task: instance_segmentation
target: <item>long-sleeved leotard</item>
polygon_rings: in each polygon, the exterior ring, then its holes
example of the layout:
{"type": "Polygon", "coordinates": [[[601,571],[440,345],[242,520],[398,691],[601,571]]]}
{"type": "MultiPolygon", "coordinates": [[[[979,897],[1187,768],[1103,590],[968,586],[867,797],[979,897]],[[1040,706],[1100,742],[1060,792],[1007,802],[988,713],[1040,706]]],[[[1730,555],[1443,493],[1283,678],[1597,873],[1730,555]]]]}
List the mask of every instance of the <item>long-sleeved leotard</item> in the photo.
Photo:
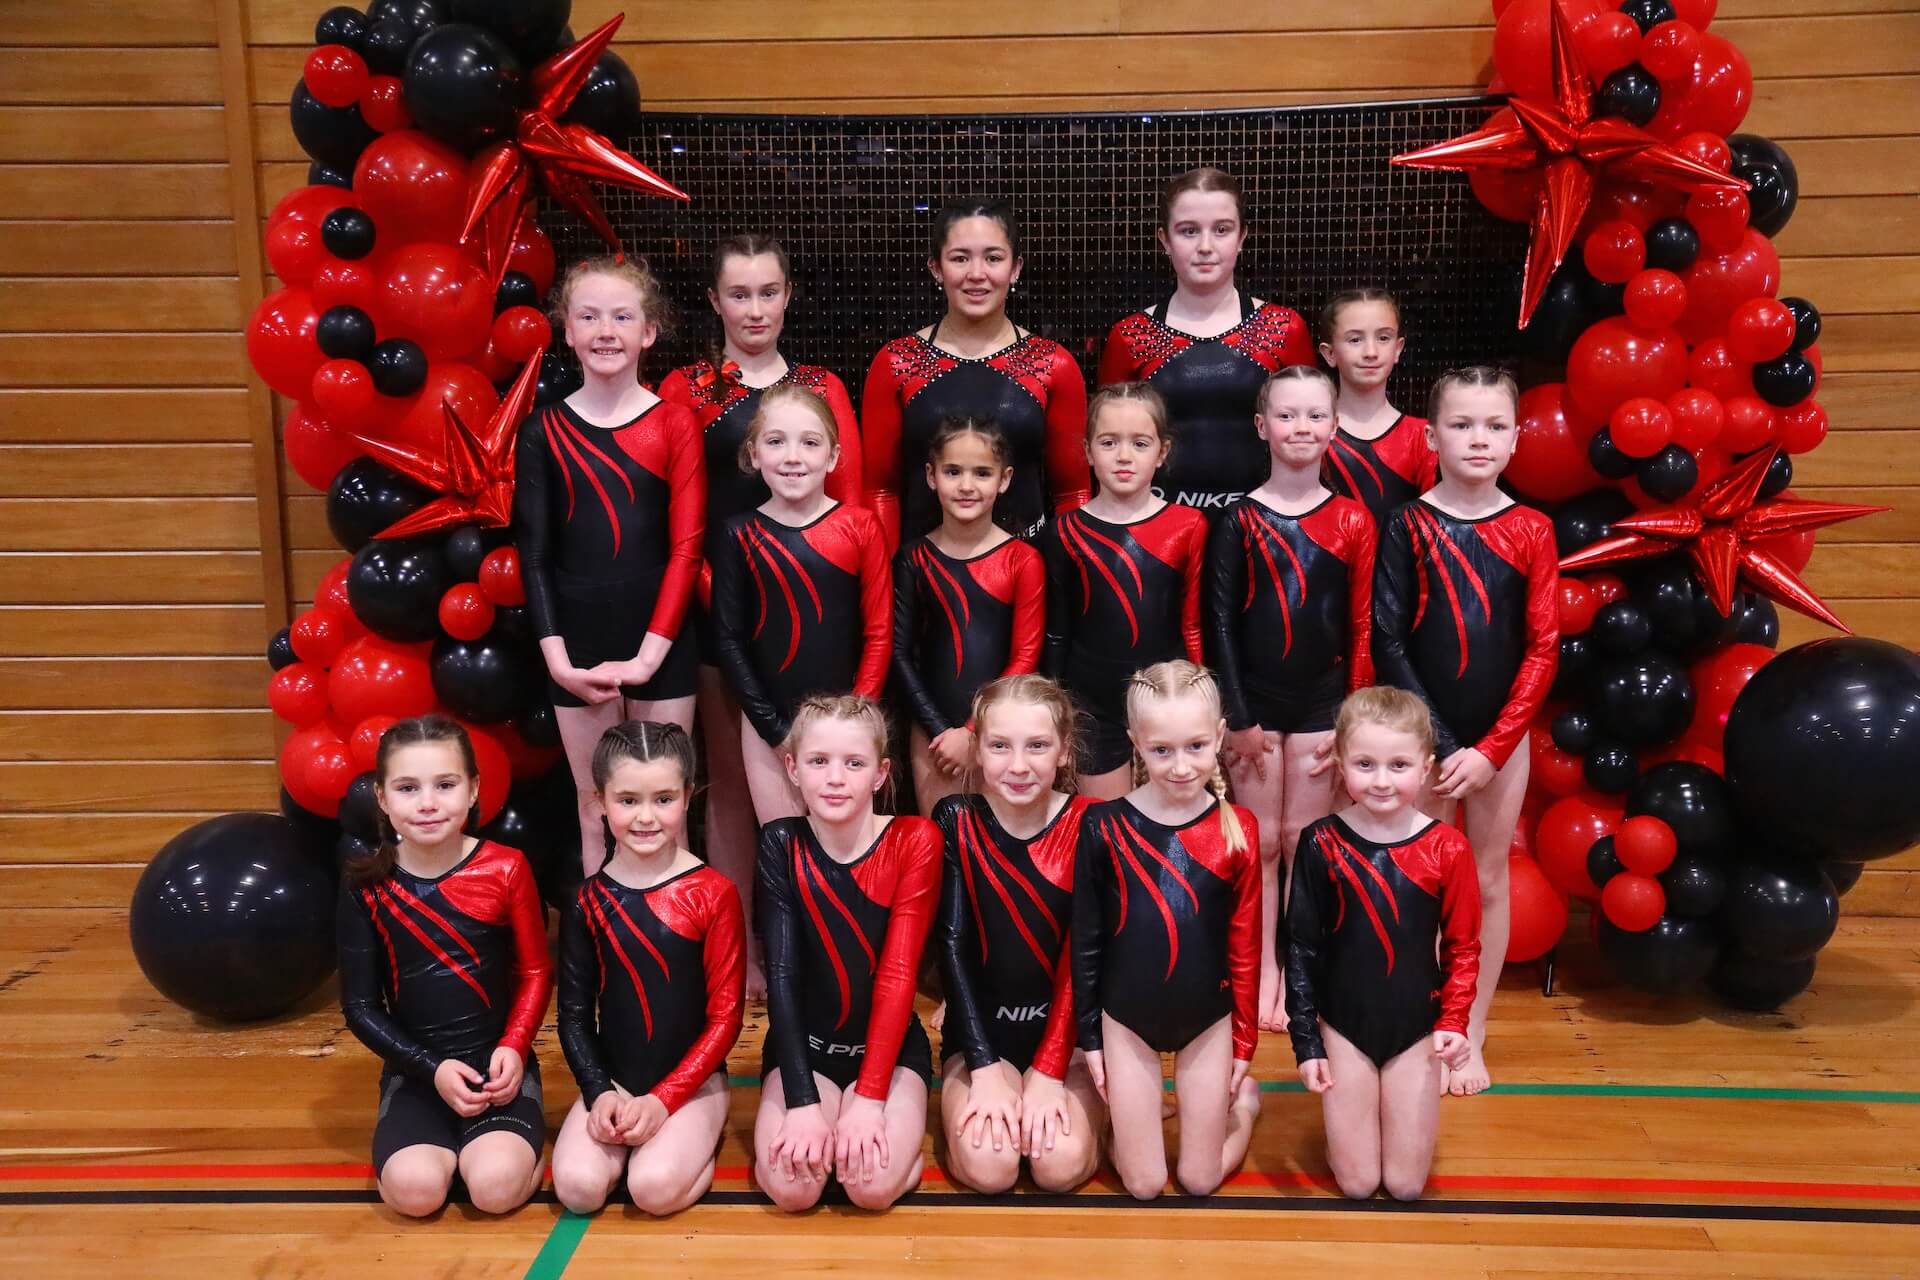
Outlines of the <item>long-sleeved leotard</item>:
{"type": "Polygon", "coordinates": [[[979,359],[963,359],[941,350],[931,341],[910,333],[890,342],[875,355],[865,381],[861,411],[867,504],[881,519],[889,551],[930,531],[939,521],[938,501],[923,480],[931,440],[942,420],[958,415],[995,422],[1009,444],[1014,468],[1011,485],[996,505],[996,520],[1012,533],[1031,535],[1049,514],[1079,506],[1089,497],[1090,481],[1083,445],[1086,396],[1084,377],[1067,349],[1049,339],[1026,333],[1004,349],[979,359]]]}
{"type": "Polygon", "coordinates": [[[1224,334],[1202,339],[1167,326],[1165,302],[1123,318],[1109,331],[1099,370],[1100,385],[1146,380],[1165,400],[1176,446],[1156,478],[1156,487],[1167,499],[1202,509],[1212,520],[1239,497],[1262,484],[1269,471],[1268,450],[1252,426],[1258,392],[1268,375],[1282,366],[1315,362],[1308,326],[1295,310],[1272,303],[1258,303],[1245,291],[1240,292],[1241,320],[1224,334]]]}
{"type": "Polygon", "coordinates": [[[942,1058],[958,1053],[973,1070],[1003,1059],[1023,1073],[1027,1068],[1063,1080],[1073,1045],[1071,936],[1076,852],[1087,798],[1071,797],[1044,829],[1025,840],[1007,833],[981,795],[955,795],[940,800],[932,815],[944,838],[945,855],[938,940],[947,1004],[942,1030],[942,1058]]]}
{"type": "Polygon", "coordinates": [[[1374,578],[1372,651],[1377,680],[1418,693],[1433,711],[1439,758],[1465,747],[1477,748],[1496,768],[1502,767],[1523,739],[1552,682],[1558,658],[1557,562],[1553,526],[1544,514],[1517,504],[1473,521],[1455,517],[1417,499],[1398,509],[1382,530],[1374,578]]]}
{"type": "Polygon", "coordinates": [[[1372,683],[1370,648],[1372,582],[1376,540],[1374,523],[1361,504],[1331,495],[1305,514],[1289,517],[1250,497],[1237,503],[1215,524],[1210,535],[1207,572],[1212,666],[1219,680],[1228,726],[1236,730],[1256,726],[1282,734],[1330,731],[1344,694],[1372,683]]]}
{"type": "MultiPolygon", "coordinates": [[[[578,668],[634,658],[648,632],[676,640],[700,572],[705,518],[705,469],[694,415],[684,406],[660,400],[631,421],[616,428],[595,427],[562,402],[536,411],[520,428],[516,457],[514,532],[530,614],[539,637],[558,635],[565,641],[569,660],[578,668]]],[[[693,692],[696,656],[693,644],[676,644],[649,684],[628,690],[628,696],[645,700],[686,696],[693,692]]],[[[582,705],[574,696],[553,685],[555,705],[582,705]]]]}
{"type": "Polygon", "coordinates": [[[1147,518],[1117,525],[1078,509],[1057,518],[1041,536],[1047,577],[1046,640],[1042,668],[1075,695],[1091,718],[1084,745],[1083,772],[1104,774],[1132,758],[1125,728],[1125,693],[1127,677],[1154,662],[1183,657],[1200,664],[1205,661],[1201,606],[1208,530],[1206,518],[1195,509],[1169,503],[1147,518]]]}
{"type": "Polygon", "coordinates": [[[1262,900],[1257,827],[1251,812],[1235,806],[1246,840],[1240,851],[1228,849],[1217,803],[1183,826],[1169,827],[1147,817],[1127,799],[1091,804],[1082,818],[1076,858],[1073,935],[1073,999],[1080,1048],[1101,1049],[1103,1010],[1159,1052],[1176,1052],[1223,1016],[1230,1016],[1235,1059],[1250,1060],[1256,1046],[1262,900]]]}
{"type": "Polygon", "coordinates": [[[1465,1034],[1480,965],[1480,898],[1472,848],[1458,829],[1436,821],[1408,840],[1383,845],[1363,839],[1336,814],[1317,820],[1302,834],[1293,866],[1289,905],[1278,943],[1287,950],[1287,1008],[1291,1041],[1299,1063],[1326,1056],[1320,1025],[1322,1019],[1380,1066],[1439,1029],[1465,1034]]]}
{"type": "Polygon", "coordinates": [[[743,712],[767,744],[783,742],[799,703],[809,694],[854,692],[876,699],[884,689],[892,644],[891,575],[877,522],[867,510],[837,505],[807,526],[789,526],[753,510],[728,521],[714,561],[714,614],[719,664],[743,712]]]}
{"type": "Polygon", "coordinates": [[[1037,550],[1014,537],[987,551],[963,560],[946,555],[927,537],[902,548],[893,563],[893,675],[910,712],[930,738],[970,722],[972,698],[982,685],[1001,676],[1036,670],[1043,639],[1046,596],[1045,569],[1037,550]]]}
{"type": "Polygon", "coordinates": [[[739,896],[730,880],[702,865],[641,891],[623,884],[603,871],[584,883],[561,924],[558,1036],[587,1108],[617,1084],[631,1095],[654,1094],[672,1114],[715,1072],[721,1070],[743,1024],[745,934],[739,896]]]}
{"type": "Polygon", "coordinates": [[[1331,440],[1322,470],[1326,484],[1337,493],[1361,502],[1381,527],[1398,508],[1433,487],[1438,478],[1437,457],[1425,439],[1426,420],[1402,415],[1380,436],[1369,441],[1337,429],[1331,440]]]}
{"type": "Polygon", "coordinates": [[[531,870],[518,850],[484,840],[452,870],[435,879],[421,879],[398,867],[386,878],[364,886],[344,885],[336,923],[341,1002],[347,1024],[361,1042],[381,1057],[388,1070],[430,1085],[440,1063],[451,1057],[485,1074],[494,1048],[508,1046],[530,1063],[532,1041],[545,1015],[552,984],[543,910],[531,870]]]}
{"type": "Polygon", "coordinates": [[[849,863],[838,863],[821,848],[807,818],[781,819],[763,828],[757,864],[757,905],[764,933],[769,1015],[762,1070],[778,1066],[788,1108],[819,1102],[814,1072],[869,1099],[886,1100],[894,1067],[907,1067],[931,1083],[930,1044],[913,1008],[917,970],[936,908],[941,854],[939,829],[926,819],[895,816],[871,848],[849,863]]]}

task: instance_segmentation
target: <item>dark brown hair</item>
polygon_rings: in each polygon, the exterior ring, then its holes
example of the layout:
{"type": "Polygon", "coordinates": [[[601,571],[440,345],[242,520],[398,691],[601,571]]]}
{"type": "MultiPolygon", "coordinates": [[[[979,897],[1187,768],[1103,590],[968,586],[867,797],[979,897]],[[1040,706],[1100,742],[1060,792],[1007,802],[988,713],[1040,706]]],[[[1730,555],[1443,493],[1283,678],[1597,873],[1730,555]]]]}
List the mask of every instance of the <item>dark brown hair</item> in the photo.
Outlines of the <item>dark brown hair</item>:
{"type": "Polygon", "coordinates": [[[974,217],[984,217],[995,221],[1005,233],[1014,259],[1022,257],[1022,246],[1016,228],[1011,204],[1005,199],[974,195],[944,205],[935,216],[930,231],[930,258],[939,259],[943,253],[952,228],[957,222],[974,217]]]}
{"type": "MultiPolygon", "coordinates": [[[[762,232],[752,231],[722,237],[715,242],[710,261],[710,287],[717,292],[722,274],[728,261],[735,257],[751,258],[763,255],[775,257],[782,277],[792,289],[792,274],[789,256],[781,242],[773,236],[762,232]]],[[[716,313],[715,318],[719,336],[707,346],[706,355],[715,375],[723,378],[725,333],[724,323],[716,313]]]]}
{"type": "Polygon", "coordinates": [[[1148,382],[1136,381],[1110,384],[1099,388],[1089,400],[1084,438],[1086,444],[1091,445],[1101,411],[1111,404],[1134,403],[1144,408],[1154,423],[1158,436],[1170,445],[1173,439],[1169,417],[1164,400],[1148,382]]]}
{"type": "Polygon", "coordinates": [[[596,792],[605,792],[618,765],[629,760],[641,763],[669,760],[678,765],[682,776],[682,786],[691,792],[694,775],[694,749],[689,735],[678,723],[630,720],[609,728],[597,743],[591,760],[591,775],[596,792]]]}
{"type": "MultiPolygon", "coordinates": [[[[398,721],[384,731],[379,741],[374,771],[378,786],[384,789],[391,757],[406,746],[450,742],[456,745],[468,778],[478,780],[477,758],[467,730],[450,718],[437,713],[398,721]]],[[[391,875],[397,863],[398,835],[383,809],[378,816],[380,840],[373,854],[349,862],[344,870],[349,885],[363,887],[383,881],[391,875]]]]}
{"type": "Polygon", "coordinates": [[[1236,213],[1244,227],[1246,221],[1241,183],[1235,177],[1218,168],[1203,166],[1191,169],[1173,178],[1163,190],[1159,208],[1159,226],[1164,229],[1169,225],[1173,206],[1180,196],[1189,192],[1221,192],[1233,197],[1236,213]]]}
{"type": "Polygon", "coordinates": [[[997,423],[991,419],[962,415],[953,415],[942,419],[930,439],[928,454],[928,464],[937,464],[946,446],[955,440],[968,435],[978,436],[986,444],[995,461],[1003,468],[1011,465],[1012,458],[1010,445],[997,423]]]}

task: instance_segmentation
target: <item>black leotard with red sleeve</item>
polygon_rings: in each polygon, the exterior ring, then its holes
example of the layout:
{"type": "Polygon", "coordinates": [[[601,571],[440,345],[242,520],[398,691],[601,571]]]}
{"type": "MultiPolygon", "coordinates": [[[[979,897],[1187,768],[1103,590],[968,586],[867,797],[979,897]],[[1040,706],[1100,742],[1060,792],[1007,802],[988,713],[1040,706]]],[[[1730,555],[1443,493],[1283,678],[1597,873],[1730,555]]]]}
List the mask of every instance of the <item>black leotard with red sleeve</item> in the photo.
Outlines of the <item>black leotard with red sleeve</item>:
{"type": "Polygon", "coordinates": [[[923,479],[932,437],[942,421],[955,416],[982,418],[996,424],[1011,448],[1014,471],[1009,489],[996,503],[996,521],[1013,533],[1029,536],[1050,514],[1084,504],[1091,488],[1083,444],[1086,408],[1085,381],[1078,364],[1059,342],[1025,333],[1004,349],[982,358],[962,360],[913,333],[891,340],[874,357],[864,384],[861,415],[868,506],[880,517],[890,551],[934,529],[940,518],[938,501],[923,479]]]}
{"type": "Polygon", "coordinates": [[[1317,820],[1301,836],[1293,866],[1289,904],[1278,944],[1287,950],[1286,978],[1289,1030],[1297,1062],[1326,1057],[1321,1019],[1381,1066],[1436,1030],[1465,1033],[1476,987],[1481,946],[1479,888],[1471,844],[1455,827],[1435,821],[1407,840],[1382,845],[1362,838],[1337,814],[1317,820]]]}
{"type": "Polygon", "coordinates": [[[1221,688],[1227,724],[1235,730],[1256,726],[1284,734],[1328,731],[1346,693],[1373,683],[1369,641],[1376,536],[1373,521],[1359,502],[1331,495],[1302,515],[1284,515],[1250,496],[1233,505],[1212,527],[1208,552],[1210,658],[1221,688]]]}
{"type": "Polygon", "coordinates": [[[1215,519],[1230,503],[1263,483],[1270,469],[1268,450],[1252,426],[1258,392],[1268,375],[1284,365],[1312,364],[1315,356],[1307,324],[1295,310],[1272,303],[1257,303],[1249,293],[1240,293],[1241,318],[1233,328],[1211,338],[1199,338],[1166,325],[1166,302],[1122,318],[1109,331],[1099,370],[1100,385],[1143,380],[1156,389],[1166,403],[1176,445],[1156,478],[1156,489],[1169,500],[1193,506],[1215,519]]]}
{"type": "Polygon", "coordinates": [[[869,849],[847,864],[835,860],[821,847],[807,817],[777,820],[763,828],[757,863],[757,905],[764,933],[769,1015],[762,1068],[778,1067],[788,1108],[818,1103],[815,1072],[870,1099],[885,1101],[895,1065],[909,1068],[931,1082],[928,1038],[913,1009],[918,968],[937,905],[941,844],[939,829],[923,818],[894,817],[869,849]]]}
{"type": "Polygon", "coordinates": [[[643,890],[625,885],[603,871],[584,883],[561,923],[558,1030],[563,1050],[587,1108],[617,1084],[631,1095],[654,1094],[671,1113],[679,1109],[713,1073],[722,1069],[743,1025],[745,931],[738,893],[729,879],[702,865],[643,890]]]}
{"type": "Polygon", "coordinates": [[[434,879],[420,878],[397,866],[387,877],[364,885],[344,883],[336,923],[341,1001],[346,1022],[357,1038],[382,1058],[388,1070],[430,1084],[439,1065],[451,1057],[485,1074],[494,1048],[509,1047],[530,1063],[532,1042],[544,1018],[552,985],[543,909],[530,868],[519,851],[484,839],[453,869],[434,879]]]}
{"type": "Polygon", "coordinates": [[[807,526],[789,526],[755,510],[728,521],[714,561],[714,612],[719,664],[739,704],[757,732],[771,745],[783,741],[799,704],[808,694],[853,692],[875,699],[883,692],[890,660],[892,625],[890,568],[875,517],[866,510],[836,505],[807,526]]]}
{"type": "Polygon", "coordinates": [[[1372,649],[1377,679],[1419,694],[1433,710],[1439,759],[1467,746],[1477,749],[1498,769],[1521,743],[1552,682],[1558,658],[1557,560],[1552,522],[1541,512],[1516,504],[1484,518],[1462,520],[1418,499],[1401,506],[1382,530],[1374,580],[1372,649]]]}
{"type": "Polygon", "coordinates": [[[958,1053],[973,1070],[1003,1059],[1016,1068],[1064,1079],[1073,1044],[1071,936],[1076,850],[1087,797],[1071,796],[1044,829],[1025,839],[1008,834],[981,795],[953,795],[940,800],[932,815],[944,838],[945,854],[938,943],[948,1009],[942,1027],[942,1058],[958,1053]]]}
{"type": "Polygon", "coordinates": [[[1245,837],[1241,849],[1229,849],[1218,802],[1179,827],[1161,824],[1124,799],[1089,805],[1082,819],[1076,857],[1073,935],[1073,998],[1080,1047],[1092,1052],[1103,1046],[1103,1010],[1159,1052],[1177,1052],[1219,1019],[1230,1015],[1234,1058],[1250,1061],[1256,1046],[1262,899],[1257,827],[1251,812],[1234,805],[1245,837]]]}
{"type": "Polygon", "coordinates": [[[1046,594],[1045,569],[1038,552],[1022,540],[1012,537],[987,551],[965,559],[948,556],[928,536],[902,549],[893,562],[893,674],[906,706],[929,738],[970,722],[972,699],[982,685],[1000,676],[1035,671],[1043,642],[1046,594]]]}
{"type": "Polygon", "coordinates": [[[1331,438],[1322,471],[1327,485],[1336,492],[1361,502],[1381,526],[1397,508],[1433,487],[1438,478],[1437,457],[1425,438],[1427,420],[1402,415],[1380,436],[1368,441],[1338,429],[1331,438]]]}

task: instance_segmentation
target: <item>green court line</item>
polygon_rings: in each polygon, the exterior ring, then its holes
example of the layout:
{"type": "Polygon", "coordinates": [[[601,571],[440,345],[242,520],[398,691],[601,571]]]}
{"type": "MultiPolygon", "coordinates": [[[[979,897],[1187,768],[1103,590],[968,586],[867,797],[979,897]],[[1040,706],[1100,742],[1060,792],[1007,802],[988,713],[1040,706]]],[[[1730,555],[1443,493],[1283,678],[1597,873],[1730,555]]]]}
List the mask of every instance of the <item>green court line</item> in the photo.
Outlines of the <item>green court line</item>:
{"type": "Polygon", "coordinates": [[[575,1214],[568,1210],[562,1210],[547,1238],[525,1274],[524,1280],[559,1280],[591,1223],[592,1218],[575,1214]]]}
{"type": "MultiPolygon", "coordinates": [[[[1920,1105],[1920,1091],[1904,1091],[1838,1088],[1751,1087],[1744,1086],[1522,1083],[1493,1085],[1487,1092],[1495,1095],[1516,1096],[1763,1100],[1920,1105]]],[[[1259,1083],[1262,1094],[1304,1093],[1304,1085],[1296,1080],[1267,1080],[1259,1083]]],[[[734,1075],[727,1080],[731,1088],[754,1088],[761,1083],[758,1075],[734,1075]]]]}

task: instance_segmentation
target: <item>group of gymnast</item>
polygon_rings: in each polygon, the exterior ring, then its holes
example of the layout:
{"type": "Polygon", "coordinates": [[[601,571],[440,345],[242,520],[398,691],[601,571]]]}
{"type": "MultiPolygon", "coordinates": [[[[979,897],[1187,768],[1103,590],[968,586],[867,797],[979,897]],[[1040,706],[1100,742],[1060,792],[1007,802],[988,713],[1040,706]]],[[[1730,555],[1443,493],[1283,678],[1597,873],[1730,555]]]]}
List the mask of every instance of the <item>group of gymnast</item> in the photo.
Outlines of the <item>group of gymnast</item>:
{"type": "MultiPolygon", "coordinates": [[[[762,235],[721,241],[708,294],[724,340],[648,389],[641,367],[668,314],[656,281],[631,259],[579,263],[556,288],[555,315],[585,371],[580,391],[530,416],[519,434],[514,537],[580,807],[584,881],[560,923],[558,1037],[580,1091],[552,1148],[553,1188],[569,1209],[593,1213],[622,1185],[642,1212],[677,1213],[706,1193],[729,1110],[726,1065],[750,998],[768,1002],[751,1176],[778,1207],[805,1210],[836,1180],[855,1206],[882,1210],[917,1185],[937,1063],[944,1171],[977,1192],[1079,1187],[1107,1157],[1132,1196],[1157,1197],[1169,1182],[1165,1111],[1180,1117],[1172,1177],[1188,1194],[1212,1194],[1242,1165],[1261,1102],[1249,1069],[1261,1031],[1287,1033],[1305,1086],[1321,1097],[1332,1174],[1348,1196],[1418,1197],[1432,1162],[1440,1096],[1486,1088],[1485,1021],[1507,944],[1507,858],[1528,775],[1527,732],[1551,683],[1558,646],[1553,527],[1497,486],[1517,439],[1515,383],[1496,368],[1456,369],[1435,382],[1423,420],[1393,409],[1385,385],[1404,344],[1395,301],[1377,288],[1342,292],[1322,312],[1317,354],[1298,313],[1239,291],[1233,269],[1247,231],[1236,182],[1201,168],[1168,185],[1156,234],[1178,281],[1173,296],[1114,325],[1091,402],[1070,353],[1006,315],[1023,259],[1011,212],[995,200],[950,205],[935,218],[928,265],[947,302],[938,322],[883,346],[870,367],[859,412],[831,372],[788,362],[778,343],[792,288],[786,252],[762,235]],[[705,785],[704,858],[688,851],[698,725],[705,785]],[[938,1058],[914,1006],[920,989],[938,994],[938,1058]],[[894,779],[894,725],[905,723],[909,779],[894,779]]],[[[396,723],[379,743],[379,852],[347,869],[339,918],[342,1001],[350,1028],[383,1059],[373,1158],[383,1200],[407,1216],[438,1211],[457,1174],[480,1211],[517,1208],[539,1185],[546,1134],[535,1038],[554,985],[544,911],[521,853],[468,833],[478,782],[472,746],[454,721],[431,716],[396,723]]]]}

